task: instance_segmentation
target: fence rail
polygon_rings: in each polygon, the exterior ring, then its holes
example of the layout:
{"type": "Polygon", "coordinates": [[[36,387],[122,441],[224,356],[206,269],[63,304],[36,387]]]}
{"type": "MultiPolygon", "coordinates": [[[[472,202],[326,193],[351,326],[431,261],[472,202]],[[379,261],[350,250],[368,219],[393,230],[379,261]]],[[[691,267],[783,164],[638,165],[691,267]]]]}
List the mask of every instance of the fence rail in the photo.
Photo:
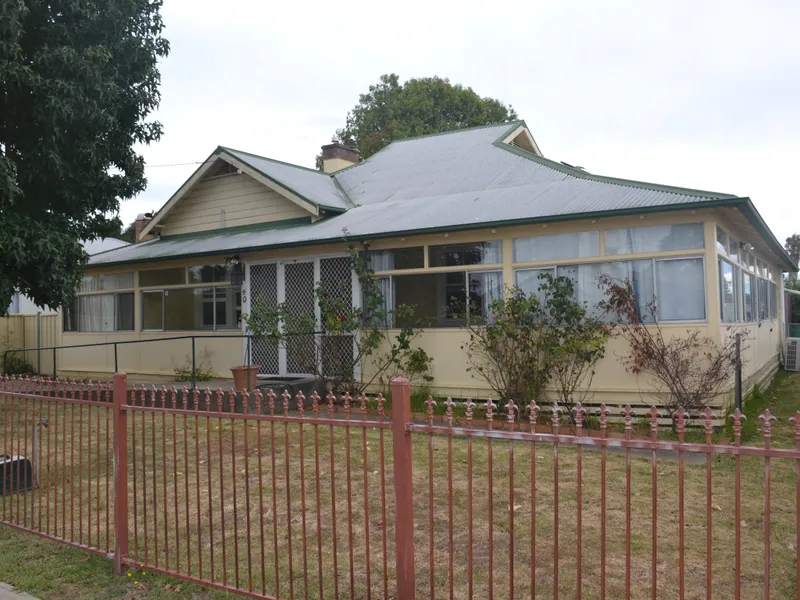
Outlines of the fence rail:
{"type": "Polygon", "coordinates": [[[113,558],[118,571],[143,568],[253,598],[662,598],[798,598],[800,529],[796,510],[800,492],[800,413],[793,418],[793,447],[772,446],[773,417],[767,410],[761,417],[764,447],[741,445],[743,415],[733,412],[733,444],[713,443],[714,414],[676,414],[676,438],[662,439],[657,409],[651,409],[647,439],[634,439],[634,415],[630,407],[599,409],[600,437],[586,435],[586,409],[574,406],[575,434],[564,433],[562,409],[550,406],[551,431],[536,429],[543,408],[506,403],[503,415],[492,401],[480,404],[486,419],[472,419],[478,405],[468,400],[465,420],[457,425],[452,401],[445,402],[445,421],[434,423],[434,400],[428,400],[425,420],[412,421],[408,382],[395,380],[390,398],[297,396],[197,389],[127,388],[125,374],[117,374],[113,385],[10,378],[0,380],[0,428],[3,454],[32,458],[31,470],[13,471],[8,461],[2,464],[1,523],[113,558]],[[608,437],[611,417],[623,418],[625,439],[608,437]],[[698,433],[686,433],[690,424],[701,426],[698,433]]]}

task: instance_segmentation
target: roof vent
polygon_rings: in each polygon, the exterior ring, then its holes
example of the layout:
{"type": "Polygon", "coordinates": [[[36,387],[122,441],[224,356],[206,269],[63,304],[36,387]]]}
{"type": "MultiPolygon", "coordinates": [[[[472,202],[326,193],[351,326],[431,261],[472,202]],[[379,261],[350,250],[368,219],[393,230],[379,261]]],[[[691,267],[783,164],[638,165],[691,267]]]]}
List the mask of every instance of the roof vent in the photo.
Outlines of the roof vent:
{"type": "Polygon", "coordinates": [[[206,179],[228,175],[237,174],[241,171],[235,166],[223,160],[218,160],[219,165],[211,168],[209,173],[206,177],[206,179]]]}

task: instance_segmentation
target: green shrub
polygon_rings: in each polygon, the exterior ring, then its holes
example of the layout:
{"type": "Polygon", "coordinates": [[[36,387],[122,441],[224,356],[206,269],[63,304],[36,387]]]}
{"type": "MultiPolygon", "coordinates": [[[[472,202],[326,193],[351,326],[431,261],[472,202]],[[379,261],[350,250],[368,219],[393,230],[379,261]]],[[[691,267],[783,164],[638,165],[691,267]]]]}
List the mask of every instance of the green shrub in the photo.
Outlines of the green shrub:
{"type": "Polygon", "coordinates": [[[27,362],[23,356],[17,353],[8,353],[5,357],[5,361],[3,366],[5,375],[10,375],[31,374],[35,372],[34,368],[31,364],[27,362]]]}

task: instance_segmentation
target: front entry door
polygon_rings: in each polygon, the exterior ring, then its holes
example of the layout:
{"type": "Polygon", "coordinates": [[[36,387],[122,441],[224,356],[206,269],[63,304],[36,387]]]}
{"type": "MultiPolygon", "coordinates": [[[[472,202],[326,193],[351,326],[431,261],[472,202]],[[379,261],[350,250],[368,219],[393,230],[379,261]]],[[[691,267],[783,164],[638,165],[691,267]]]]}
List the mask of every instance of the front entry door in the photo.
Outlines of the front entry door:
{"type": "MultiPolygon", "coordinates": [[[[316,324],[317,332],[321,329],[321,317],[316,295],[317,286],[321,284],[329,295],[341,301],[348,310],[358,302],[355,279],[346,256],[311,258],[249,265],[247,279],[249,307],[256,301],[264,302],[273,307],[284,302],[286,311],[294,317],[309,318],[316,324]]],[[[295,376],[316,374],[322,372],[330,376],[339,373],[343,366],[351,365],[355,351],[352,336],[323,336],[316,334],[304,334],[289,337],[284,345],[271,341],[254,340],[251,345],[251,364],[261,365],[260,376],[295,376]]]]}

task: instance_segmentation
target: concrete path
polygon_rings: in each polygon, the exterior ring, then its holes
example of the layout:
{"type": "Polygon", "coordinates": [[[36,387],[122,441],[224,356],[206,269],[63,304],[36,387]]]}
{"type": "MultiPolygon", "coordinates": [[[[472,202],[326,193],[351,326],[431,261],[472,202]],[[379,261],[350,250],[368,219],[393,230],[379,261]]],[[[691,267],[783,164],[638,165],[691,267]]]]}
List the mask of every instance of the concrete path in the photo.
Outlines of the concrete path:
{"type": "Polygon", "coordinates": [[[13,587],[9,585],[4,583],[0,583],[0,600],[36,600],[34,597],[26,593],[19,592],[15,591],[13,587]]]}

